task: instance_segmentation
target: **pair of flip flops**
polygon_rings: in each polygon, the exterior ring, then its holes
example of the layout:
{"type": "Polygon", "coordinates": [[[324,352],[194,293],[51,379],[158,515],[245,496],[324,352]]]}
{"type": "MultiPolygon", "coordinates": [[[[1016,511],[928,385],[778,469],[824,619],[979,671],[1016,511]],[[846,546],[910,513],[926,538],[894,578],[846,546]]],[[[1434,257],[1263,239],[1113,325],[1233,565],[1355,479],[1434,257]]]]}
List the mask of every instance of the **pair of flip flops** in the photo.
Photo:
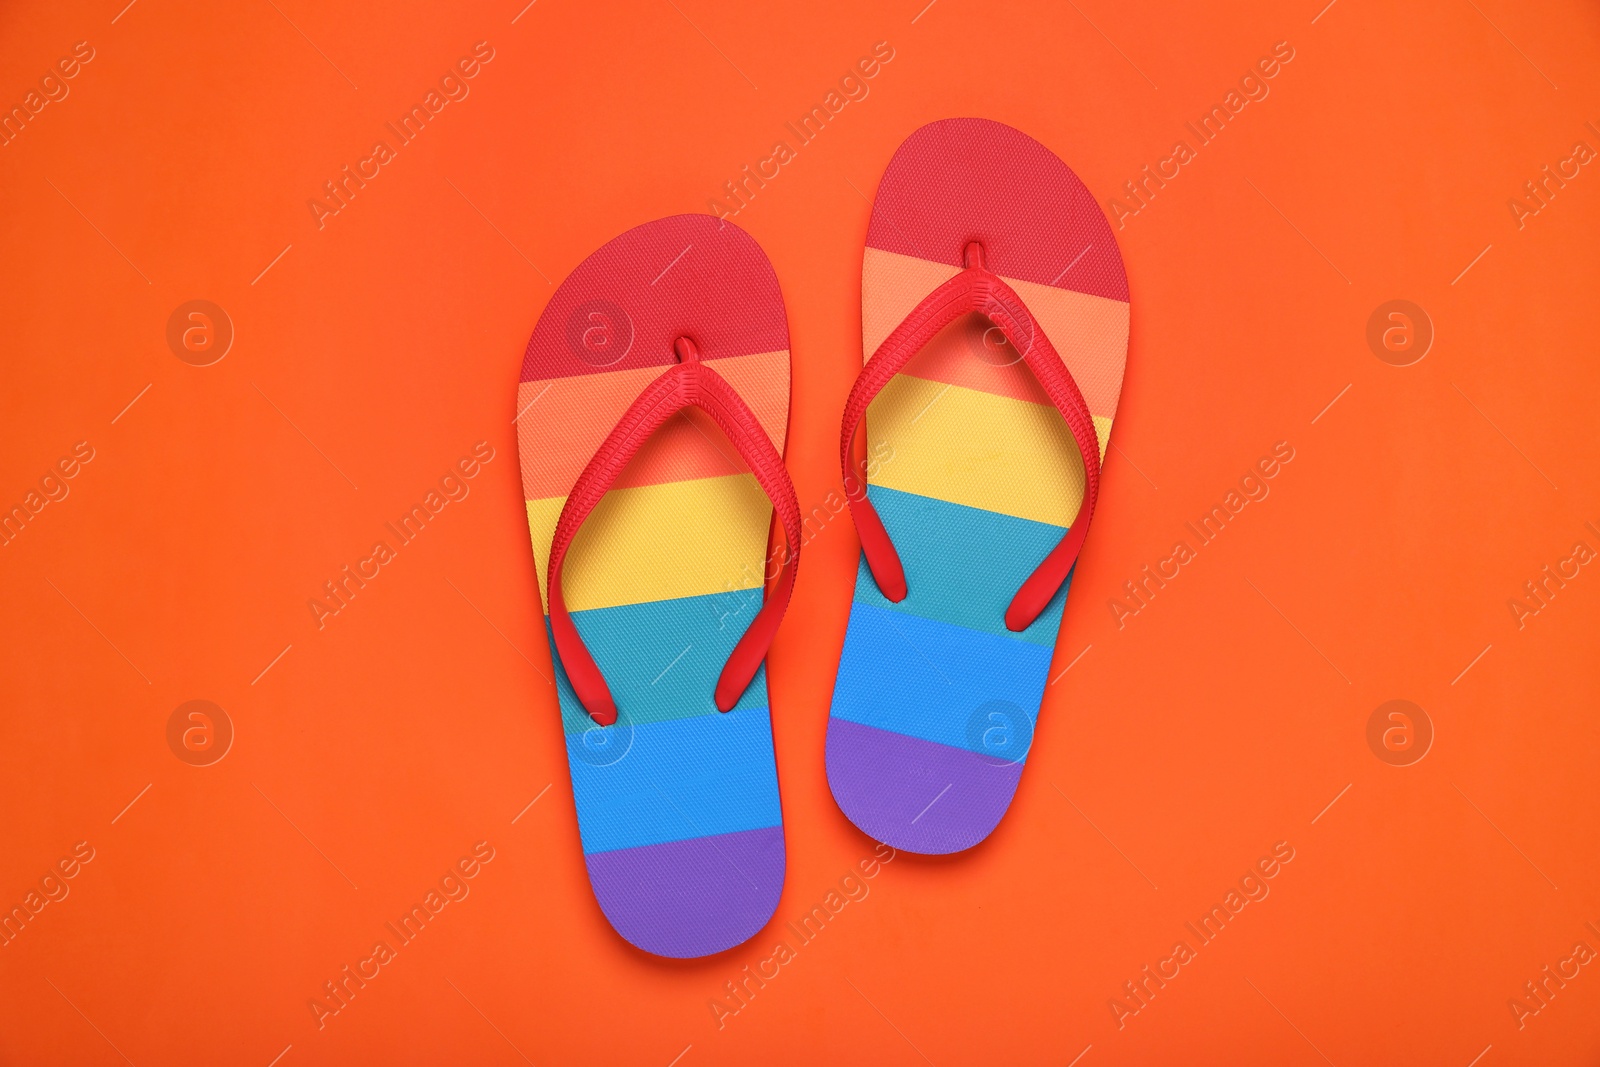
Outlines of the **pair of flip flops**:
{"type": "MultiPolygon", "coordinates": [[[[781,460],[788,431],[791,356],[783,299],[772,267],[754,239],[727,220],[684,214],[633,228],[595,252],[564,281],[542,314],[524,355],[517,404],[521,468],[585,861],[596,898],[614,929],[637,948],[666,957],[700,957],[741,944],[771,920],[784,884],[785,848],[764,658],[794,588],[803,514],[781,460]]],[[[840,450],[847,499],[863,547],[827,732],[826,773],[838,806],[863,832],[900,850],[941,855],[971,847],[992,832],[1011,802],[1032,740],[1074,563],[1089,525],[1126,358],[1129,299],[1119,249],[1093,197],[1060,158],[1026,135],[994,121],[952,118],[920,128],[897,150],[875,196],[863,269],[863,345],[870,356],[845,405],[840,450]]]]}

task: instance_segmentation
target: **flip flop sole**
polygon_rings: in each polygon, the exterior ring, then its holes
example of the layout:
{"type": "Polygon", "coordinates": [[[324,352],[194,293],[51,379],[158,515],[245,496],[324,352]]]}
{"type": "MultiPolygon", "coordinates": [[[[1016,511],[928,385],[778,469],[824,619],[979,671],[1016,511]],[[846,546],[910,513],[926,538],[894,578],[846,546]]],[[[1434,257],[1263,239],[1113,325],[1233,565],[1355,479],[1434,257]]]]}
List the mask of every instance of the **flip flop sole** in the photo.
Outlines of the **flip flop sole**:
{"type": "MultiPolygon", "coordinates": [[[[694,409],[675,416],[642,447],[617,483],[585,523],[566,558],[563,591],[575,625],[611,688],[620,712],[616,725],[598,727],[580,704],[551,641],[559,703],[585,861],[596,900],[617,932],[640,949],[671,958],[704,956],[740,944],[769,921],[782,889],[785,853],[764,666],[730,712],[718,712],[712,694],[727,656],[760,606],[772,506],[708,417],[694,409]]],[[[642,389],[675,361],[672,342],[685,334],[749,405],[780,454],[786,437],[790,381],[787,323],[777,280],[761,248],[737,226],[707,216],[686,215],[659,220],[619,235],[579,265],[552,296],[528,344],[519,385],[517,422],[524,492],[542,602],[548,604],[548,561],[554,530],[568,493],[604,438],[642,389]]]]}
{"type": "MultiPolygon", "coordinates": [[[[910,593],[897,604],[885,599],[861,559],[825,744],[828,779],[839,808],[864,832],[899,849],[932,854],[958,852],[987,838],[1008,809],[1033,739],[1070,580],[1025,632],[1006,630],[1003,616],[1014,592],[1063,535],[1083,498],[1084,478],[1073,436],[1013,347],[982,316],[972,315],[943,330],[881,393],[867,413],[867,432],[874,461],[868,493],[899,553],[910,593]]],[[[863,266],[863,338],[866,357],[934,289],[960,272],[967,243],[982,241],[988,266],[1018,292],[1068,366],[1092,414],[1103,457],[1121,388],[1128,337],[1128,293],[1120,253],[1095,199],[1065,164],[1044,146],[1008,126],[981,119],[950,119],[922,127],[895,152],[874,201],[863,266]]]]}

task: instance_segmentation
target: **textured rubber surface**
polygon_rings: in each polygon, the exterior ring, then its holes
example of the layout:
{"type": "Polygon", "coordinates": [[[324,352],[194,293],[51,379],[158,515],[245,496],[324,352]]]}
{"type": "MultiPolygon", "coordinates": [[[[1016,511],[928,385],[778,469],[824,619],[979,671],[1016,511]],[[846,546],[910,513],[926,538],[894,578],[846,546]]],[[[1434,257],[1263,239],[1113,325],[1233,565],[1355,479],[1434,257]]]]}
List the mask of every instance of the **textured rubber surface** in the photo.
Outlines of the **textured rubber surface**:
{"type": "MultiPolygon", "coordinates": [[[[566,559],[563,589],[575,625],[615,695],[620,718],[614,726],[598,727],[579,703],[552,644],[568,759],[586,863],[595,897],[614,928],[637,948],[666,957],[696,957],[731,948],[758,931],[774,913],[784,878],[785,854],[764,667],[728,714],[717,711],[712,692],[729,653],[759,608],[772,507],[711,420],[696,409],[677,414],[648,441],[580,530],[566,559]]],[[[785,445],[789,396],[788,333],[781,293],[767,257],[742,229],[709,216],[683,215],[636,227],[597,250],[564,281],[542,315],[526,350],[518,399],[518,439],[530,531],[544,604],[551,542],[562,504],[588,459],[643,387],[675,362],[673,340],[687,335],[749,405],[779,454],[785,445]]]]}
{"type": "MultiPolygon", "coordinates": [[[[1072,436],[1017,352],[978,314],[944,329],[883,391],[867,412],[867,432],[875,462],[868,493],[900,555],[910,592],[899,604],[888,602],[861,561],[828,727],[826,757],[829,785],[841,809],[862,831],[897,848],[931,854],[958,852],[987,838],[1010,804],[1032,741],[1070,580],[1026,631],[1006,630],[1004,614],[1015,591],[1063,535],[1083,499],[1084,474],[1072,436]]],[[[1082,391],[1104,454],[1127,360],[1128,294],[1120,253],[1099,206],[1070,169],[1044,146],[1008,126],[981,119],[950,119],[920,128],[897,150],[874,201],[863,268],[863,338],[866,358],[929,292],[960,272],[967,242],[981,241],[988,265],[1020,294],[1082,391]]]]}

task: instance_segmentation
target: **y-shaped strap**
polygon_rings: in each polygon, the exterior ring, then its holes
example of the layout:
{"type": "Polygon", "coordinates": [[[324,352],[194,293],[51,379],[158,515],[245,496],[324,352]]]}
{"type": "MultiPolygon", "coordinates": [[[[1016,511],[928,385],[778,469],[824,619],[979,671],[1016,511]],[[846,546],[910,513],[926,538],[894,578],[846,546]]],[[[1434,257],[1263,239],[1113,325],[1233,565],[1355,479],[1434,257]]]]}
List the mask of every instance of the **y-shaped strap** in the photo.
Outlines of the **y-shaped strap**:
{"type": "Polygon", "coordinates": [[[1074,379],[1019,295],[999,277],[984,268],[982,245],[972,241],[965,250],[965,269],[925,297],[886,339],[864,367],[846,402],[841,433],[841,462],[849,506],[870,569],[881,592],[892,602],[902,601],[908,592],[903,566],[892,541],[866,493],[865,483],[851,470],[857,432],[872,400],[938,333],[961,316],[978,310],[990,318],[1021,355],[1067,423],[1082,457],[1087,482],[1081,506],[1066,535],[1018,589],[1004,617],[1008,630],[1023,631],[1035,620],[1067,578],[1084,542],[1097,499],[1101,457],[1093,421],[1074,379]]]}
{"type": "MultiPolygon", "coordinates": [[[[681,362],[652,381],[628,408],[578,478],[560,514],[553,539],[548,570],[549,611],[555,645],[575,693],[593,720],[606,727],[617,720],[617,708],[603,675],[582,640],[564,604],[561,586],[562,564],[579,529],[644,442],[674,414],[692,405],[707,413],[735,447],[774,506],[783,527],[786,541],[781,570],[768,598],[728,658],[713,694],[720,711],[730,711],[752,680],[768,650],[792,594],[800,548],[801,518],[795,491],[781,459],[752,411],[723,377],[699,360],[698,350],[690,338],[679,337],[674,347],[681,362]]],[[[683,551],[700,551],[693,544],[683,551]]]]}

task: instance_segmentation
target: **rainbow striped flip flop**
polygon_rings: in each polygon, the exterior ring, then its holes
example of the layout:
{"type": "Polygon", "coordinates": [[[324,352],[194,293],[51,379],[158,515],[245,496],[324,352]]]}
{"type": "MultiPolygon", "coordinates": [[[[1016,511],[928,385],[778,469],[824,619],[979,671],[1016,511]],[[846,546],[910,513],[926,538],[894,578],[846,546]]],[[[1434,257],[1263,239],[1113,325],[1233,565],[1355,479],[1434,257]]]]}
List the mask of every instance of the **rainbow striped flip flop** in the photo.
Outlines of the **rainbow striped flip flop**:
{"type": "Polygon", "coordinates": [[[665,957],[699,957],[733,947],[767,924],[785,878],[785,849],[763,659],[792,592],[799,541],[799,509],[781,458],[788,423],[790,360],[785,308],[774,271],[756,242],[737,226],[705,215],[681,215],[631,229],[596,251],[563,282],[542,314],[526,350],[518,392],[519,447],[530,531],[544,605],[584,857],[596,900],[618,934],[640,949],[665,957]],[[788,548],[767,552],[775,510],[788,548]]]}
{"type": "Polygon", "coordinates": [[[847,401],[840,445],[847,495],[863,549],[828,725],[825,764],[832,793],[843,812],[869,836],[912,853],[944,854],[968,848],[988,837],[1011,804],[1031,742],[1063,614],[1069,576],[1093,514],[1103,456],[1125,369],[1129,319],[1127,282],[1114,238],[1092,195],[1058,156],[1015,129],[985,119],[949,119],[917,129],[897,150],[879,186],[872,212],[863,269],[863,341],[869,358],[847,401]]]}

